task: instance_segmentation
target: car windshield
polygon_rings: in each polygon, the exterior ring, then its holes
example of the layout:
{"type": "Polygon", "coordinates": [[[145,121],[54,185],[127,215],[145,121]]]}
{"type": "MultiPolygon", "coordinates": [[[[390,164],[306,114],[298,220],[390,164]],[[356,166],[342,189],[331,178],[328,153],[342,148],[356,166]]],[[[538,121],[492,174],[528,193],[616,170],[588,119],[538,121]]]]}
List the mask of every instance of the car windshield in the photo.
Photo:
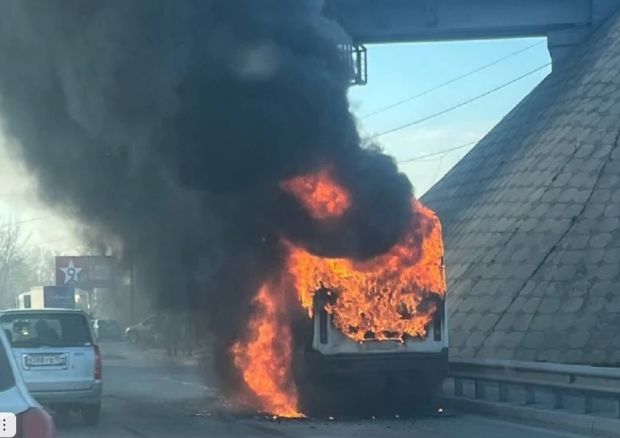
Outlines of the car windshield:
{"type": "Polygon", "coordinates": [[[0,325],[7,335],[12,346],[16,348],[51,347],[73,347],[91,345],[92,342],[86,319],[83,315],[66,313],[19,313],[0,316],[0,325]]]}
{"type": "Polygon", "coordinates": [[[0,392],[12,387],[15,385],[15,380],[13,374],[12,369],[9,364],[8,359],[8,354],[4,347],[4,343],[0,342],[0,392]]]}

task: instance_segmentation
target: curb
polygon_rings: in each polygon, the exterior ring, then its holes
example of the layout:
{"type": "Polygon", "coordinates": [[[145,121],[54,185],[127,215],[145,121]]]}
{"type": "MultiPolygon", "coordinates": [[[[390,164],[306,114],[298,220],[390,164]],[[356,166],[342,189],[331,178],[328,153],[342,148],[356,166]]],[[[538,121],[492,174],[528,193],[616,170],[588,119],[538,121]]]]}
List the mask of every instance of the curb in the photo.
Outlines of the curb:
{"type": "Polygon", "coordinates": [[[569,413],[564,411],[558,411],[539,409],[507,403],[498,403],[458,397],[440,396],[440,400],[448,406],[465,412],[519,421],[558,430],[575,433],[581,433],[589,436],[620,437],[620,420],[590,415],[569,413]]]}

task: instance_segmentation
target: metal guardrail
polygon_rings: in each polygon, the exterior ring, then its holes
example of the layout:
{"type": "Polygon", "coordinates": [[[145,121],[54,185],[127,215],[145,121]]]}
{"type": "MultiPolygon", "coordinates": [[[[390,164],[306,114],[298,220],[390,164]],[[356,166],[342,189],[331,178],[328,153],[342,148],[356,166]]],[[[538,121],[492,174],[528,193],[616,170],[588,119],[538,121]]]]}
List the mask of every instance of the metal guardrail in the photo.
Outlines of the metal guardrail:
{"type": "Polygon", "coordinates": [[[464,383],[469,382],[474,384],[473,399],[488,400],[489,387],[495,388],[495,402],[511,402],[511,391],[525,392],[525,405],[535,405],[543,393],[552,395],[552,409],[565,409],[565,400],[568,395],[579,395],[583,400],[583,413],[588,414],[594,413],[595,405],[594,401],[599,399],[612,400],[615,408],[614,417],[620,419],[620,368],[594,367],[588,366],[496,360],[451,360],[449,366],[449,376],[453,381],[454,397],[464,397],[464,383]]]}

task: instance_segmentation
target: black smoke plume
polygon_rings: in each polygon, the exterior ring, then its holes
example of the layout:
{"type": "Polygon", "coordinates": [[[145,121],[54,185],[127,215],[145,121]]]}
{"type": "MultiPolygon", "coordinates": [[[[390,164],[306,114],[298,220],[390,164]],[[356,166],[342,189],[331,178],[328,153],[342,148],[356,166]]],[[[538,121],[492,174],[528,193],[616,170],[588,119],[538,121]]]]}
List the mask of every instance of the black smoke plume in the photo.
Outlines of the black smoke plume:
{"type": "Polygon", "coordinates": [[[0,4],[0,102],[4,133],[14,139],[25,163],[38,177],[42,199],[65,213],[79,217],[97,235],[123,244],[115,252],[127,261],[131,257],[144,280],[140,287],[152,294],[163,308],[201,310],[223,348],[242,334],[250,300],[263,280],[279,269],[283,253],[278,240],[282,234],[321,255],[365,258],[386,251],[402,233],[410,218],[411,185],[391,159],[374,148],[363,148],[347,101],[348,73],[338,46],[343,34],[339,27],[322,16],[322,2],[313,0],[106,0],[3,0],[0,4]],[[314,171],[327,165],[333,167],[336,178],[352,192],[353,208],[339,223],[326,229],[311,219],[299,204],[277,186],[281,180],[314,171]]]}

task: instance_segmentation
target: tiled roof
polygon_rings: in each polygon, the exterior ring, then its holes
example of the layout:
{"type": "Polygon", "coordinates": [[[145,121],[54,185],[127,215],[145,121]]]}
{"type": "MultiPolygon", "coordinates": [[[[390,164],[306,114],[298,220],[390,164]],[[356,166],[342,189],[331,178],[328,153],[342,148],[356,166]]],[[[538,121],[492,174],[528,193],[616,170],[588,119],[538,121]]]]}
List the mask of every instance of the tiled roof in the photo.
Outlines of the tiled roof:
{"type": "Polygon", "coordinates": [[[448,281],[451,357],[552,361],[572,363],[620,364],[620,149],[618,140],[620,133],[620,16],[616,15],[605,24],[576,52],[561,64],[484,138],[470,153],[424,196],[423,201],[437,212],[444,226],[448,281]]]}

